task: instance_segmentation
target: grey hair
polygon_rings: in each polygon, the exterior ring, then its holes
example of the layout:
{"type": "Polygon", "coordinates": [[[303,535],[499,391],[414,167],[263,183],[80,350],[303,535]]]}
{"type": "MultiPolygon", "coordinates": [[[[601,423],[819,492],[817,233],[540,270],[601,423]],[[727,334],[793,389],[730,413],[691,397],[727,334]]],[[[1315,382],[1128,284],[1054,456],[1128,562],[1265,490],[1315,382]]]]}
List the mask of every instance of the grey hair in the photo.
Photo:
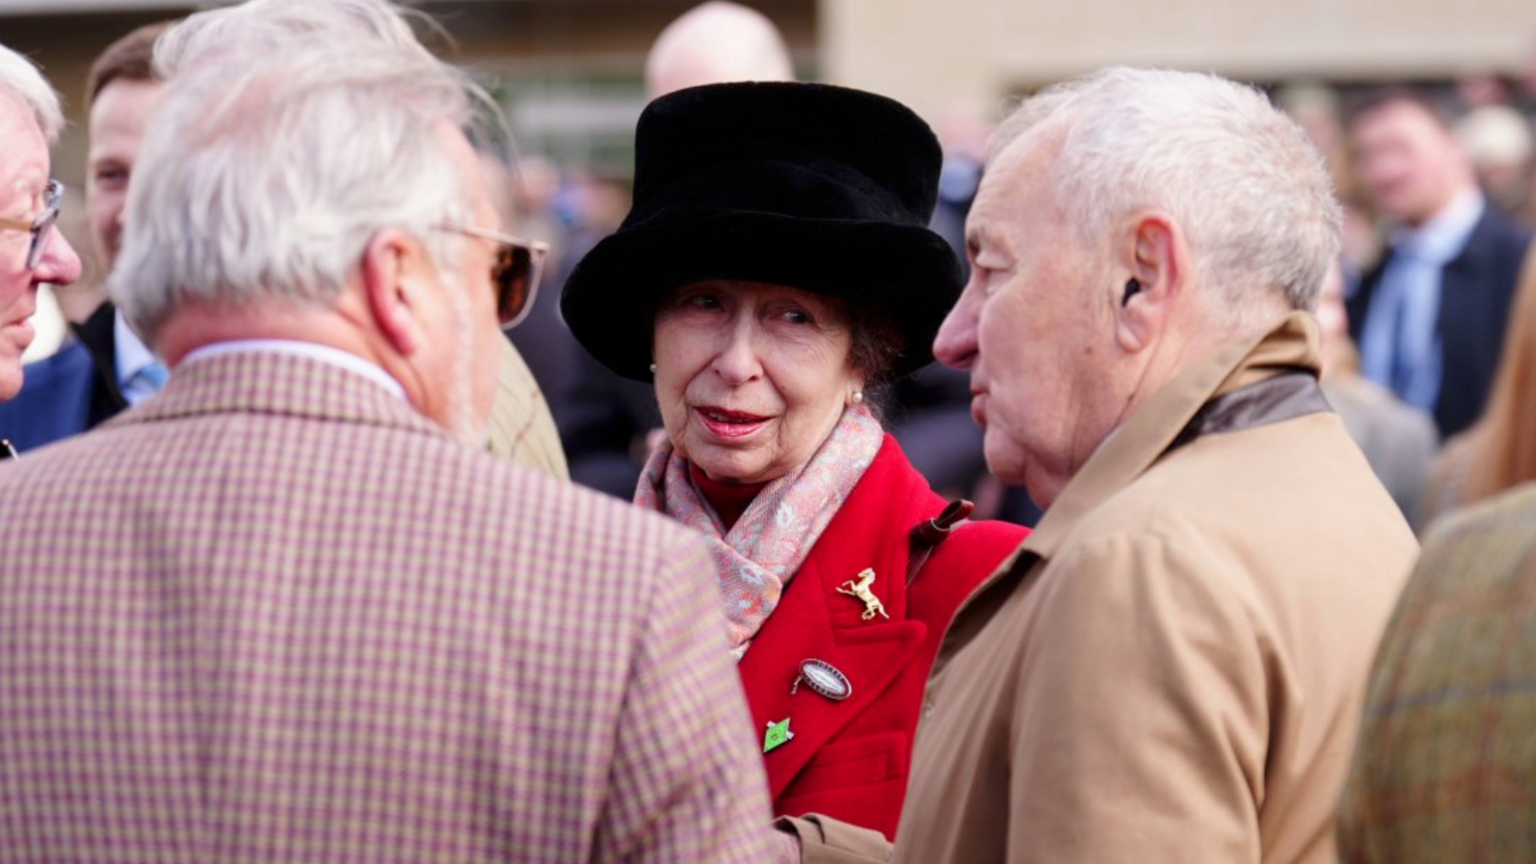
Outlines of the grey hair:
{"type": "Polygon", "coordinates": [[[108,284],[112,295],[139,331],[152,341],[168,314],[185,302],[203,302],[243,306],[272,301],[328,307],[335,304],[375,233],[392,226],[419,233],[441,268],[461,241],[434,228],[468,219],[466,180],[438,138],[443,123],[462,129],[474,122],[474,87],[463,74],[437,60],[416,41],[398,9],[384,0],[254,0],[243,5],[196,14],[167,32],[156,46],[156,66],[169,84],[142,146],[128,198],[123,248],[108,284]]]}
{"type": "Polygon", "coordinates": [[[206,58],[215,60],[233,45],[248,55],[266,54],[275,58],[295,41],[325,40],[339,35],[431,59],[431,54],[420,44],[409,22],[413,19],[431,27],[431,20],[419,13],[379,0],[251,0],[236,6],[199,13],[158,38],[153,52],[156,75],[169,81],[184,68],[206,58]]]}
{"type": "Polygon", "coordinates": [[[1114,67],[1057,85],[1024,102],[995,133],[990,159],[1027,135],[1043,144],[1060,145],[1051,169],[1056,202],[1086,244],[1104,244],[1114,222],[1144,208],[1166,211],[1185,232],[1197,278],[1234,325],[1246,328],[1266,325],[1261,318],[1278,294],[1291,309],[1314,310],[1323,280],[1339,253],[1342,216],[1325,163],[1303,131],[1256,90],[1209,74],[1114,67]]]}
{"type": "Polygon", "coordinates": [[[51,146],[56,143],[64,125],[64,119],[58,94],[29,59],[4,45],[0,45],[0,92],[9,92],[19,99],[31,112],[46,142],[51,146]]]}

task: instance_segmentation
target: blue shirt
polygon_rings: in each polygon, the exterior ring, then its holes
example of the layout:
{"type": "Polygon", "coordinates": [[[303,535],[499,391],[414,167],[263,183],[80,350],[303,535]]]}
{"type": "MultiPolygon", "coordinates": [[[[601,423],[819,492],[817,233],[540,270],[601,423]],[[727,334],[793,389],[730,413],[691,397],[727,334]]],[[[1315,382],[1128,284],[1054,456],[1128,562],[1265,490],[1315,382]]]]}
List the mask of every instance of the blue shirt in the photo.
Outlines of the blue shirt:
{"type": "Polygon", "coordinates": [[[1444,266],[1462,252],[1487,205],[1481,194],[1473,189],[1457,197],[1438,214],[1418,229],[1398,229],[1391,238],[1392,256],[1384,270],[1361,331],[1361,363],[1364,376],[1394,392],[1402,401],[1431,412],[1438,398],[1443,372],[1442,348],[1437,330],[1441,298],[1441,274],[1444,266]]]}

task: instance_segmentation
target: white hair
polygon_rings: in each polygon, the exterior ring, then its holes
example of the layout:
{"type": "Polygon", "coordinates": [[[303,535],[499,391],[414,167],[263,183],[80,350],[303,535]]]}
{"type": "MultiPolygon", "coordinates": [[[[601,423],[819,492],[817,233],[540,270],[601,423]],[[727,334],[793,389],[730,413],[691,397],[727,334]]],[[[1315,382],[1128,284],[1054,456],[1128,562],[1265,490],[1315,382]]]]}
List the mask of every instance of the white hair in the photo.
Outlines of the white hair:
{"type": "Polygon", "coordinates": [[[282,50],[295,41],[325,40],[337,37],[358,40],[432,59],[432,55],[421,45],[410,25],[412,19],[432,27],[431,18],[382,0],[253,0],[237,5],[194,15],[157,38],[154,51],[155,72],[166,81],[202,59],[217,60],[233,46],[248,56],[264,54],[279,59],[282,50]]]}
{"type": "Polygon", "coordinates": [[[0,93],[10,93],[20,100],[32,114],[42,135],[49,146],[55,145],[64,125],[64,121],[59,96],[34,64],[27,58],[4,45],[0,45],[0,93]]]}
{"type": "Polygon", "coordinates": [[[1114,221],[1144,208],[1166,211],[1185,233],[1198,281],[1233,323],[1243,327],[1264,326],[1263,311],[1272,307],[1277,291],[1291,309],[1314,310],[1324,277],[1339,251],[1342,217],[1324,161],[1299,126],[1273,107],[1262,93],[1213,75],[1116,67],[1059,84],[1026,101],[999,128],[992,145],[992,158],[1027,135],[1031,146],[1057,145],[1051,171],[1056,202],[1086,244],[1104,244],[1114,221]]]}
{"type": "Polygon", "coordinates": [[[383,0],[256,0],[239,6],[197,14],[168,31],[156,47],[156,65],[169,84],[142,146],[128,197],[123,247],[109,284],[112,295],[136,327],[152,340],[167,315],[182,303],[197,301],[242,306],[274,301],[331,307],[355,271],[372,236],[385,227],[419,232],[441,269],[451,269],[446,251],[459,249],[460,240],[434,228],[468,219],[466,180],[439,137],[442,124],[463,128],[475,120],[473,95],[478,92],[461,73],[435,59],[417,42],[397,8],[383,0]]]}

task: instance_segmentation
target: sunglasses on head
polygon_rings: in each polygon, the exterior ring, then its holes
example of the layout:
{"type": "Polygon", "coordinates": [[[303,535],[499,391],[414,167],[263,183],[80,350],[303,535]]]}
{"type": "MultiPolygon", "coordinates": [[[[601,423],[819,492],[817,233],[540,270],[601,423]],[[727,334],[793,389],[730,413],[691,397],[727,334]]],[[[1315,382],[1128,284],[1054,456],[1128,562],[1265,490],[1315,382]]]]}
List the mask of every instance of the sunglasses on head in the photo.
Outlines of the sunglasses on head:
{"type": "Polygon", "coordinates": [[[508,330],[523,322],[533,305],[550,246],[545,242],[528,240],[473,226],[443,226],[448,230],[496,243],[496,254],[491,269],[492,283],[495,289],[498,319],[502,328],[508,330]]]}
{"type": "Polygon", "coordinates": [[[31,243],[26,260],[27,270],[35,270],[39,264],[53,228],[57,220],[64,187],[58,180],[50,180],[45,187],[43,195],[44,211],[35,219],[30,221],[5,218],[0,218],[0,229],[31,232],[31,243]]]}

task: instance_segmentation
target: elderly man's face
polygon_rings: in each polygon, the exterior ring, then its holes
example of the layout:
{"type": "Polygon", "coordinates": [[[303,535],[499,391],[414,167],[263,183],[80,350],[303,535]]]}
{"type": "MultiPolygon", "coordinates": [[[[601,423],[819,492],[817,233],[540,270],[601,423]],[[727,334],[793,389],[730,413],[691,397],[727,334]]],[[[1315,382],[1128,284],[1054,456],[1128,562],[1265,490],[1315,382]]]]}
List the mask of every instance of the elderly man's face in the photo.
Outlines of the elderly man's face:
{"type": "MultiPolygon", "coordinates": [[[[33,236],[26,230],[0,229],[0,402],[14,397],[22,385],[21,356],[35,336],[29,320],[36,311],[37,289],[41,283],[67,284],[80,277],[80,259],[57,229],[49,232],[36,267],[26,266],[33,236]]],[[[48,181],[50,168],[47,143],[26,103],[8,93],[0,93],[0,217],[30,223],[44,211],[44,189],[48,181]]]]}
{"type": "Polygon", "coordinates": [[[966,224],[972,275],[957,305],[947,317],[934,345],[941,362],[971,371],[972,416],[985,432],[985,455],[991,472],[1006,483],[1026,486],[1037,503],[1047,507],[1111,429],[1118,411],[1107,371],[1113,362],[1113,316],[1101,301],[1108,294],[1095,289],[1108,275],[1102,261],[1081,243],[1054,204],[1050,185],[1052,149],[1013,143],[990,165],[966,224]]]}
{"type": "MultiPolygon", "coordinates": [[[[491,272],[497,249],[493,243],[479,238],[464,236],[456,272],[442,272],[444,302],[428,326],[433,327],[429,401],[422,411],[466,442],[480,444],[484,439],[497,383],[500,342],[505,339],[499,327],[491,272]]],[[[463,135],[445,123],[438,131],[441,140],[465,179],[462,187],[472,191],[470,227],[499,231],[502,226],[490,199],[480,161],[463,135]]]]}
{"type": "Polygon", "coordinates": [[[163,83],[117,79],[101,90],[92,103],[89,121],[90,146],[87,169],[87,207],[95,250],[102,269],[110,271],[121,243],[122,219],[129,182],[148,118],[164,91],[163,83]]]}
{"type": "Polygon", "coordinates": [[[1423,106],[1405,100],[1389,102],[1358,115],[1350,126],[1350,147],[1356,173],[1375,207],[1392,219],[1414,226],[1420,225],[1432,218],[1471,182],[1464,155],[1453,137],[1423,106]]]}

